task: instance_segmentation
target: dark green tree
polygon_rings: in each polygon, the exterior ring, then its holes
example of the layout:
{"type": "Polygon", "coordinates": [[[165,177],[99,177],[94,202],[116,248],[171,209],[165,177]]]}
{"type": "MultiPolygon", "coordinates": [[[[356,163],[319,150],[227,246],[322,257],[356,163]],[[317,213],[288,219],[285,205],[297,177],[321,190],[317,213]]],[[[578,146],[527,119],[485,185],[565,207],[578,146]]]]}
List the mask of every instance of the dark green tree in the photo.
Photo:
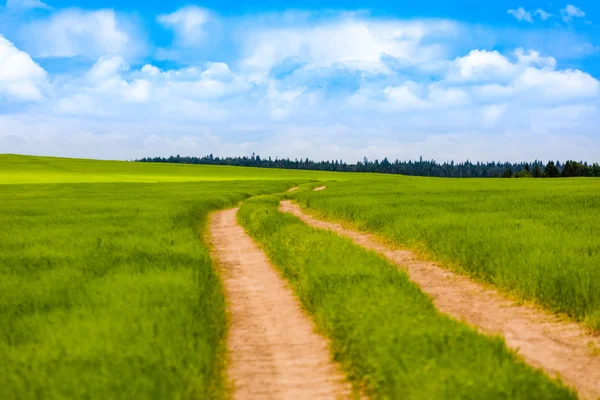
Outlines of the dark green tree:
{"type": "Polygon", "coordinates": [[[549,178],[555,178],[559,176],[560,172],[553,161],[548,161],[545,168],[545,176],[549,178]]]}
{"type": "Polygon", "coordinates": [[[588,168],[583,163],[574,161],[573,160],[569,160],[564,164],[561,176],[566,177],[575,177],[586,176],[588,168]]]}
{"type": "Polygon", "coordinates": [[[468,161],[458,163],[454,161],[439,163],[433,160],[425,160],[421,157],[415,162],[396,159],[392,162],[387,157],[380,161],[376,160],[370,161],[365,157],[362,161],[348,164],[342,160],[320,161],[313,161],[308,158],[290,160],[289,158],[262,158],[253,152],[251,156],[233,157],[216,157],[211,154],[201,157],[189,156],[151,157],[135,160],[139,162],[170,163],[216,165],[249,166],[253,167],[351,172],[369,172],[418,176],[453,177],[458,178],[481,177],[514,177],[516,172],[518,177],[532,176],[536,177],[579,176],[591,176],[600,177],[600,167],[599,163],[590,164],[569,160],[562,166],[558,162],[550,161],[546,166],[546,172],[542,163],[536,160],[532,163],[518,162],[475,162],[468,161]]]}

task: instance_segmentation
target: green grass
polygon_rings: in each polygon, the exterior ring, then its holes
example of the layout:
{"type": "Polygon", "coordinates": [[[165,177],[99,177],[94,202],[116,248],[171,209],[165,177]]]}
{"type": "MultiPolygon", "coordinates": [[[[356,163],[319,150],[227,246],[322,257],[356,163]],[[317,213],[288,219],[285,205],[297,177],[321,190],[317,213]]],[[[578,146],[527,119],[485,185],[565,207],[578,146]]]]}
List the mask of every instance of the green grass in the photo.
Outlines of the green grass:
{"type": "MultiPolygon", "coordinates": [[[[331,180],[326,191],[293,193],[310,211],[375,232],[386,239],[427,252],[430,256],[519,295],[586,321],[592,326],[600,327],[599,238],[600,180],[460,180],[228,167],[156,164],[0,155],[0,378],[0,399],[132,399],[187,399],[227,397],[222,372],[223,340],[226,330],[223,293],[202,237],[208,212],[259,194],[280,192],[294,184],[314,180],[331,180]]],[[[293,217],[276,213],[276,197],[255,199],[242,206],[241,219],[285,274],[322,331],[332,338],[335,352],[356,384],[381,398],[572,398],[575,394],[518,361],[498,338],[490,339],[437,313],[427,298],[396,267],[332,234],[312,230],[293,217]]]]}
{"type": "Polygon", "coordinates": [[[109,161],[47,157],[40,157],[4,154],[0,154],[0,184],[47,183],[110,182],[174,182],[197,181],[264,180],[319,180],[323,179],[340,180],[349,179],[360,174],[350,174],[330,172],[274,169],[222,166],[191,165],[150,163],[139,163],[120,161],[109,161]]]}
{"type": "Polygon", "coordinates": [[[396,399],[574,399],[577,395],[541,373],[527,366],[505,347],[501,338],[481,336],[476,331],[437,312],[428,297],[409,281],[406,274],[372,252],[368,252],[332,233],[311,228],[292,215],[278,213],[278,196],[263,196],[245,202],[240,211],[239,220],[264,249],[290,283],[306,309],[313,315],[320,330],[330,337],[335,358],[341,362],[356,387],[362,388],[375,398],[396,399]]]}
{"type": "Polygon", "coordinates": [[[226,328],[223,293],[202,238],[208,211],[231,206],[251,195],[284,190],[293,184],[283,181],[238,181],[152,184],[114,183],[34,185],[3,185],[0,189],[0,338],[0,399],[184,399],[219,398],[225,393],[220,375],[221,343],[226,328]]]}
{"type": "Polygon", "coordinates": [[[447,179],[408,177],[381,177],[377,179],[363,179],[346,182],[330,182],[325,192],[299,192],[296,197],[303,207],[322,217],[347,223],[361,230],[373,232],[393,243],[417,250],[449,267],[465,272],[479,280],[490,283],[521,299],[532,300],[556,312],[564,313],[600,331],[600,179],[592,178],[535,180],[531,179],[447,179]]]}

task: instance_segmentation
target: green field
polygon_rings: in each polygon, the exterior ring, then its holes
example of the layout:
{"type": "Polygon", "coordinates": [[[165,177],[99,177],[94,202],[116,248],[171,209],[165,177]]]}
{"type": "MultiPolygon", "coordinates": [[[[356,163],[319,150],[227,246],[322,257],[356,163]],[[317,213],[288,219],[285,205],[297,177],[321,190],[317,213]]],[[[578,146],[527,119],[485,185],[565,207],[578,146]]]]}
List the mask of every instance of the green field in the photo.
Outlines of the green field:
{"type": "Polygon", "coordinates": [[[47,157],[38,157],[0,154],[0,184],[53,183],[144,182],[152,183],[197,181],[282,180],[309,180],[322,179],[345,180],[360,174],[345,174],[328,172],[220,166],[142,163],[47,157]]]}
{"type": "Polygon", "coordinates": [[[290,183],[245,181],[234,183],[130,184],[117,183],[4,186],[0,191],[0,300],[0,399],[46,398],[148,399],[153,398],[206,398],[209,390],[220,391],[217,376],[218,351],[225,329],[223,294],[201,237],[208,211],[231,206],[250,195],[284,190],[290,183]]]}
{"type": "Polygon", "coordinates": [[[218,397],[223,394],[219,368],[222,339],[226,330],[223,293],[202,238],[208,212],[233,205],[251,195],[283,191],[309,176],[318,177],[318,173],[296,173],[288,171],[262,171],[261,181],[251,181],[249,169],[189,167],[185,168],[113,162],[8,156],[0,156],[0,182],[12,182],[27,174],[23,182],[50,181],[104,181],[173,179],[205,180],[209,182],[149,183],[6,184],[0,186],[0,360],[0,399],[71,398],[126,399],[218,397]]]}
{"type": "MultiPolygon", "coordinates": [[[[413,248],[449,267],[491,283],[519,298],[529,299],[600,329],[600,239],[595,231],[600,224],[600,179],[523,180],[414,178],[398,176],[211,166],[156,164],[0,155],[0,334],[0,399],[165,399],[227,398],[228,392],[224,377],[225,299],[204,239],[208,214],[258,195],[280,193],[295,185],[316,186],[327,180],[325,192],[302,190],[287,194],[313,213],[373,232],[393,243],[413,248]]],[[[497,338],[489,338],[436,312],[430,300],[393,265],[339,237],[307,227],[297,219],[277,212],[278,194],[246,200],[238,218],[283,273],[321,331],[331,338],[334,352],[355,385],[377,398],[575,398],[573,392],[523,363],[497,338]]]]}
{"type": "Polygon", "coordinates": [[[300,298],[305,308],[314,315],[319,329],[332,339],[335,358],[342,362],[354,385],[363,389],[374,399],[568,399],[576,396],[538,371],[532,370],[506,349],[503,340],[478,334],[475,330],[438,313],[428,297],[409,281],[405,273],[373,253],[360,248],[333,233],[310,228],[295,217],[277,212],[280,196],[265,196],[246,201],[241,208],[239,219],[251,235],[259,241],[275,265],[279,267],[300,298]]]}
{"type": "Polygon", "coordinates": [[[488,282],[521,299],[532,300],[554,311],[565,313],[595,329],[600,330],[600,189],[600,178],[581,178],[554,180],[512,179],[451,179],[408,177],[400,177],[395,179],[363,179],[328,184],[327,190],[322,192],[303,192],[295,196],[302,205],[322,217],[347,223],[361,230],[375,232],[385,240],[417,250],[446,266],[466,273],[482,281],[488,282]]]}

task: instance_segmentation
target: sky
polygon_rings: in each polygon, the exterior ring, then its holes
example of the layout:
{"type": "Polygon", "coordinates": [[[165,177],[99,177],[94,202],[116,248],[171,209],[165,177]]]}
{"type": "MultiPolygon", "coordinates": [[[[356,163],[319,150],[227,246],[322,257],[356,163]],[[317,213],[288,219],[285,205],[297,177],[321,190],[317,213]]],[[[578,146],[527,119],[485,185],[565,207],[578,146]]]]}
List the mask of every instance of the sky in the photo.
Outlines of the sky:
{"type": "Polygon", "coordinates": [[[147,156],[192,155],[242,156],[254,153],[265,156],[353,162],[367,158],[497,161],[567,160],[600,161],[600,1],[578,0],[574,3],[539,0],[498,0],[484,5],[475,0],[396,2],[387,0],[219,1],[189,2],[93,0],[0,0],[0,153],[12,153],[108,159],[133,159],[147,156]]]}

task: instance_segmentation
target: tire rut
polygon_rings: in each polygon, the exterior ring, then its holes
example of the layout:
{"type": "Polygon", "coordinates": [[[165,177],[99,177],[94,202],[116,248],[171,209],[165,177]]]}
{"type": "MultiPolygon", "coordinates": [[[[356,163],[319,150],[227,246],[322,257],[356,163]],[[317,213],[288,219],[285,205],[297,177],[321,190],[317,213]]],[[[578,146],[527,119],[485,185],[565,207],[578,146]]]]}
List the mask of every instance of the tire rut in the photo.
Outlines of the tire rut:
{"type": "Polygon", "coordinates": [[[232,399],[336,399],[351,398],[351,388],[337,364],[332,361],[327,341],[316,333],[313,322],[302,309],[299,302],[288,285],[270,263],[266,256],[237,222],[236,215],[238,208],[213,213],[210,218],[209,233],[212,246],[211,257],[216,261],[223,283],[228,306],[229,326],[227,341],[228,354],[227,375],[232,384],[232,399]]]}
{"type": "Polygon", "coordinates": [[[412,251],[394,249],[383,244],[373,235],[345,228],[339,224],[320,220],[308,215],[296,204],[290,201],[282,201],[279,211],[291,213],[309,225],[318,228],[329,230],[351,239],[358,245],[379,253],[395,264],[407,271],[409,278],[431,297],[434,304],[439,311],[473,326],[487,334],[498,334],[503,336],[508,347],[514,350],[530,365],[542,369],[551,376],[559,375],[563,382],[575,388],[581,397],[591,399],[600,399],[600,338],[589,333],[587,329],[576,323],[563,321],[557,316],[529,305],[518,305],[498,292],[473,281],[468,277],[454,273],[431,262],[419,259],[412,251]]]}

